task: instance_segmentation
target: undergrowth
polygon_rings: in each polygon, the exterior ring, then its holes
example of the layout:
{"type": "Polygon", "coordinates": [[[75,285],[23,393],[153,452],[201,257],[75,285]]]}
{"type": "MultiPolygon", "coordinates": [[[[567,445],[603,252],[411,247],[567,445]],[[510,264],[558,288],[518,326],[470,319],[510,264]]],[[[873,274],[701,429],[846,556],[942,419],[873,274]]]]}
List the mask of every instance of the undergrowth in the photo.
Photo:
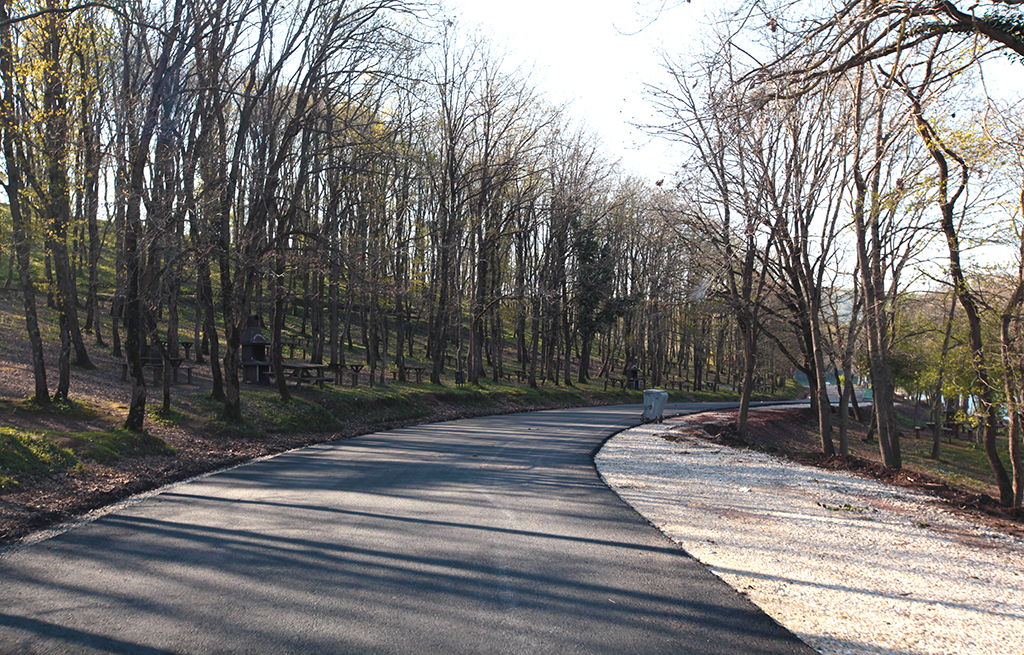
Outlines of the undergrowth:
{"type": "Polygon", "coordinates": [[[79,463],[78,459],[70,449],[61,446],[45,435],[30,433],[8,427],[0,427],[0,490],[9,490],[19,486],[21,480],[27,477],[46,475],[72,468],[79,463]]]}

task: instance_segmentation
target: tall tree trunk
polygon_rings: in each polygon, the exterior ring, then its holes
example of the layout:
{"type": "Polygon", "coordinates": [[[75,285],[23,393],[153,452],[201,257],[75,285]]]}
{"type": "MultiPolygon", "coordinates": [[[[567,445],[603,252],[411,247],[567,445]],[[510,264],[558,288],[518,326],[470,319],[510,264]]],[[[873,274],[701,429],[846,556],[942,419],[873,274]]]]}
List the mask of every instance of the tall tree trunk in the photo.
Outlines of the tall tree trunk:
{"type": "Polygon", "coordinates": [[[981,428],[984,449],[1000,491],[1000,502],[1005,506],[1012,505],[1014,497],[1013,485],[999,456],[996,442],[998,425],[992,386],[985,357],[981,320],[975,297],[968,285],[961,265],[959,236],[955,220],[955,204],[966,185],[969,168],[962,159],[948,148],[924,117],[922,108],[917,98],[911,95],[914,119],[922,140],[939,168],[938,193],[942,230],[946,238],[950,264],[949,271],[955,292],[968,321],[970,346],[972,353],[972,363],[976,378],[975,388],[983,417],[981,428]],[[954,159],[961,168],[961,181],[955,193],[949,194],[949,168],[946,155],[954,159]]]}
{"type": "Polygon", "coordinates": [[[396,297],[395,322],[395,352],[394,359],[397,375],[398,382],[406,382],[405,357],[404,349],[405,341],[405,312],[402,293],[400,291],[396,297]]]}
{"type": "MultiPolygon", "coordinates": [[[[160,50],[150,75],[150,96],[145,104],[138,132],[133,132],[128,144],[127,190],[128,194],[125,215],[125,235],[124,239],[126,282],[125,326],[127,331],[127,349],[129,373],[132,383],[132,393],[124,428],[134,431],[141,431],[144,425],[146,394],[141,355],[141,335],[143,311],[141,304],[139,238],[141,234],[141,204],[145,189],[145,168],[152,139],[156,128],[159,110],[168,91],[172,52],[182,27],[181,20],[185,0],[175,0],[171,22],[164,31],[160,50]]],[[[128,46],[129,35],[127,30],[122,45],[124,73],[122,91],[125,97],[139,99],[129,80],[129,71],[134,57],[128,46]]]]}
{"type": "MultiPolygon", "coordinates": [[[[441,375],[444,368],[449,320],[449,290],[452,267],[451,261],[454,244],[449,244],[442,242],[440,256],[441,263],[435,283],[438,288],[434,318],[431,328],[431,350],[430,355],[432,362],[431,374],[430,379],[432,384],[441,385],[441,375]]],[[[448,221],[455,220],[448,217],[448,221]]]]}
{"type": "Polygon", "coordinates": [[[483,216],[477,216],[478,225],[474,228],[473,237],[477,244],[476,252],[475,285],[471,292],[470,313],[470,325],[468,359],[466,371],[469,383],[475,385],[479,385],[481,376],[484,375],[483,356],[484,328],[484,308],[486,304],[485,296],[488,284],[488,271],[489,261],[485,251],[487,246],[483,234],[482,226],[483,216]]]}
{"type": "MultiPolygon", "coordinates": [[[[1000,324],[1001,328],[1000,336],[1004,383],[1008,420],[1009,457],[1011,462],[1013,497],[1011,506],[1020,507],[1024,498],[1024,462],[1022,462],[1021,426],[1024,397],[1024,357],[1020,345],[1020,318],[1021,308],[1024,303],[1024,260],[1019,257],[1024,254],[1024,237],[1019,242],[1018,285],[1003,309],[1000,324]]],[[[1024,211],[1024,189],[1021,190],[1019,207],[1024,211]]]]}
{"type": "Polygon", "coordinates": [[[1013,495],[1011,506],[1020,507],[1024,496],[1024,470],[1021,465],[1021,442],[1022,394],[1024,387],[1024,367],[1021,362],[1021,353],[1015,346],[1018,342],[1011,327],[1020,311],[1021,304],[1024,297],[1024,280],[1022,280],[1004,309],[1001,318],[1001,354],[1004,371],[1004,387],[1008,424],[1009,454],[1011,460],[1013,495]]]}
{"type": "Polygon", "coordinates": [[[539,298],[534,297],[532,305],[531,353],[529,359],[530,360],[528,380],[530,388],[537,388],[537,374],[539,355],[538,351],[539,343],[539,337],[542,329],[541,320],[541,304],[539,298]]]}
{"type": "Polygon", "coordinates": [[[578,383],[583,384],[589,382],[589,374],[591,363],[591,351],[593,347],[593,343],[594,339],[592,335],[590,336],[581,337],[581,342],[580,361],[578,375],[577,379],[578,383]]]}
{"type": "Polygon", "coordinates": [[[86,330],[92,330],[95,337],[95,344],[100,347],[104,346],[99,315],[99,264],[102,246],[98,222],[99,200],[99,181],[101,162],[99,131],[83,106],[83,140],[85,148],[85,173],[83,182],[85,198],[85,211],[88,233],[88,262],[89,284],[86,305],[87,309],[86,330]]]}
{"type": "Polygon", "coordinates": [[[824,359],[824,346],[819,322],[819,318],[815,318],[819,311],[815,306],[812,310],[812,349],[814,361],[814,367],[816,374],[816,387],[814,391],[817,397],[817,410],[821,445],[823,454],[830,457],[836,454],[832,437],[831,404],[827,390],[827,372],[824,359]]]}
{"type": "MultiPolygon", "coordinates": [[[[865,179],[862,169],[862,154],[858,143],[853,169],[855,192],[853,214],[857,247],[858,267],[863,290],[864,313],[872,387],[872,408],[878,432],[880,453],[884,465],[893,468],[902,468],[902,457],[898,434],[895,427],[894,401],[895,395],[889,358],[890,338],[888,333],[887,300],[881,261],[883,245],[879,229],[880,208],[878,199],[880,187],[880,166],[872,166],[869,179],[865,179]]],[[[874,127],[873,144],[876,160],[880,160],[887,144],[883,131],[883,112],[879,111],[874,127]]],[[[862,129],[862,71],[859,70],[856,109],[858,130],[862,129]]]]}
{"type": "Polygon", "coordinates": [[[755,325],[744,316],[739,321],[739,327],[743,346],[742,351],[743,360],[742,379],[740,393],[740,404],[737,419],[737,430],[738,436],[742,441],[746,438],[750,404],[753,390],[757,359],[757,330],[755,325]]]}
{"type": "Polygon", "coordinates": [[[839,454],[843,456],[849,455],[849,412],[851,399],[855,401],[853,381],[853,367],[856,344],[857,326],[860,303],[855,293],[853,308],[848,326],[846,344],[843,352],[842,363],[843,386],[841,392],[838,418],[839,424],[839,454]]]}
{"type": "Polygon", "coordinates": [[[43,345],[38,323],[35,286],[31,274],[31,244],[29,238],[29,226],[21,204],[22,182],[21,167],[15,144],[18,125],[14,77],[13,50],[11,31],[11,18],[7,0],[0,0],[0,74],[3,86],[3,95],[0,101],[0,125],[3,129],[3,149],[6,165],[6,181],[5,188],[12,220],[12,227],[15,255],[17,259],[20,286],[25,312],[26,328],[29,339],[34,381],[33,402],[44,405],[51,402],[47,384],[43,345]]]}
{"type": "Polygon", "coordinates": [[[284,238],[281,232],[286,228],[283,217],[279,217],[275,232],[275,253],[271,283],[271,292],[273,296],[273,302],[271,336],[271,362],[272,368],[275,373],[275,383],[282,401],[291,402],[291,395],[287,385],[283,367],[283,347],[282,340],[287,310],[287,289],[285,283],[286,262],[284,238]]]}
{"type": "MultiPolygon", "coordinates": [[[[65,86],[65,77],[62,63],[62,40],[66,17],[55,13],[43,17],[47,30],[44,55],[46,68],[44,86],[44,109],[46,116],[45,134],[46,188],[45,211],[47,223],[46,244],[54,266],[56,279],[55,300],[59,314],[59,329],[68,331],[67,341],[74,346],[76,364],[84,368],[92,368],[79,325],[77,307],[77,288],[72,270],[67,246],[68,232],[71,216],[69,183],[67,173],[69,133],[68,105],[65,86]]],[[[62,333],[62,345],[59,361],[60,374],[55,399],[64,399],[68,397],[70,382],[69,366],[70,348],[64,347],[65,339],[62,333]]]]}

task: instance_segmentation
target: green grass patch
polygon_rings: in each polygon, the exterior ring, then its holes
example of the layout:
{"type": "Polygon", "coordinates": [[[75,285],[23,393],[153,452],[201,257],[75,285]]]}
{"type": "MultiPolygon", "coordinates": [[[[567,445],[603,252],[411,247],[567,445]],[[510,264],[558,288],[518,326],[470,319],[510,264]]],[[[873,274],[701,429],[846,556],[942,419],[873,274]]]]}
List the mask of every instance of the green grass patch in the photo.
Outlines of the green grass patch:
{"type": "Polygon", "coordinates": [[[770,397],[774,399],[795,399],[807,389],[793,378],[786,378],[783,389],[770,397]]]}
{"type": "Polygon", "coordinates": [[[218,415],[207,420],[205,424],[205,429],[211,433],[223,436],[228,436],[243,439],[258,440],[266,436],[266,432],[252,421],[244,418],[241,423],[232,423],[225,421],[218,415]]]}
{"type": "Polygon", "coordinates": [[[218,415],[224,405],[211,401],[211,406],[216,407],[217,414],[209,418],[206,424],[207,428],[217,433],[244,438],[258,439],[269,433],[314,433],[338,431],[345,424],[314,399],[293,395],[290,401],[286,402],[274,391],[268,390],[242,392],[243,422],[239,424],[226,422],[218,415]]]}
{"type": "Polygon", "coordinates": [[[50,437],[74,451],[78,457],[108,464],[124,459],[151,456],[166,456],[175,454],[175,450],[160,438],[144,432],[138,433],[122,429],[111,429],[107,430],[65,433],[50,437]]]}
{"type": "MultiPolygon", "coordinates": [[[[293,395],[289,402],[283,402],[276,391],[271,388],[256,390],[242,388],[243,423],[229,424],[218,418],[223,404],[207,399],[200,400],[199,406],[208,416],[206,427],[219,433],[254,439],[272,432],[291,432],[318,433],[343,431],[354,426],[371,427],[398,422],[428,419],[438,414],[439,406],[455,407],[482,413],[499,413],[549,407],[642,402],[643,394],[637,391],[603,390],[603,381],[573,386],[554,386],[550,382],[535,388],[514,383],[485,380],[479,385],[440,385],[393,382],[383,385],[353,387],[328,385],[324,388],[308,387],[293,395]]],[[[700,394],[715,399],[736,398],[732,392],[700,394]]],[[[689,394],[683,394],[682,400],[690,399],[689,394]]]]}
{"type": "MultiPolygon", "coordinates": [[[[943,436],[939,461],[931,458],[931,435],[924,431],[920,440],[905,435],[901,440],[902,452],[905,464],[951,484],[981,493],[993,493],[997,485],[982,444],[972,443],[960,440],[949,441],[943,436]]],[[[1010,463],[1007,444],[1005,436],[1001,435],[996,449],[1005,468],[1009,471],[1010,463]]]]}
{"type": "Polygon", "coordinates": [[[69,469],[80,463],[72,450],[62,446],[46,435],[36,435],[8,427],[0,427],[0,489],[7,491],[19,485],[19,478],[48,475],[69,469]]]}
{"type": "MultiPolygon", "coordinates": [[[[337,388],[329,387],[322,390],[316,389],[311,391],[309,398],[321,407],[340,424],[348,422],[372,425],[395,421],[402,421],[426,418],[434,414],[434,408],[428,399],[434,395],[431,391],[423,392],[424,385],[410,385],[406,383],[395,383],[383,387],[337,388]]],[[[430,387],[438,391],[443,387],[430,387]]]]}
{"type": "Polygon", "coordinates": [[[161,412],[161,403],[148,403],[146,408],[148,420],[155,424],[170,427],[182,425],[186,423],[189,419],[188,415],[172,406],[168,412],[161,412]]]}
{"type": "Polygon", "coordinates": [[[0,411],[12,413],[25,412],[36,414],[56,416],[71,418],[93,419],[101,416],[102,412],[97,408],[75,400],[67,400],[45,404],[37,404],[30,398],[24,399],[0,399],[0,411]]]}

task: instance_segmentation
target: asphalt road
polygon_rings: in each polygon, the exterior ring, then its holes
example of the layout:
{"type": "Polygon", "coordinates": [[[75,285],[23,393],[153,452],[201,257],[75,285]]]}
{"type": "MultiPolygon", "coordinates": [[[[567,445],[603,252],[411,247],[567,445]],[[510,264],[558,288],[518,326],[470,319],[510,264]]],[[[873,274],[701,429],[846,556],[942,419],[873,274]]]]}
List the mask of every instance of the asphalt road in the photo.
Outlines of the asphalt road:
{"type": "Polygon", "coordinates": [[[813,652],[656,531],[603,484],[593,467],[592,454],[609,435],[640,421],[640,406],[564,410],[473,419],[397,430],[299,450],[180,485],[86,525],[0,558],[0,651],[7,653],[609,653],[783,654],[813,652]]]}

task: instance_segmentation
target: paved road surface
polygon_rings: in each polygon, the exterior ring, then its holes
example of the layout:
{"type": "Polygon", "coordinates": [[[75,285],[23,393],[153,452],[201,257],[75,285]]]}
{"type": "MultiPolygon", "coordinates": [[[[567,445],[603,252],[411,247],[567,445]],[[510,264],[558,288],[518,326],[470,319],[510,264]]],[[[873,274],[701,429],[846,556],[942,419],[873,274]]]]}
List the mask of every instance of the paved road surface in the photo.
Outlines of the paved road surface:
{"type": "Polygon", "coordinates": [[[181,485],[82,527],[0,558],[0,651],[19,653],[609,653],[809,653],[813,652],[650,527],[603,484],[593,468],[592,453],[607,436],[639,421],[640,406],[552,411],[476,419],[397,430],[299,450],[181,485]]]}

